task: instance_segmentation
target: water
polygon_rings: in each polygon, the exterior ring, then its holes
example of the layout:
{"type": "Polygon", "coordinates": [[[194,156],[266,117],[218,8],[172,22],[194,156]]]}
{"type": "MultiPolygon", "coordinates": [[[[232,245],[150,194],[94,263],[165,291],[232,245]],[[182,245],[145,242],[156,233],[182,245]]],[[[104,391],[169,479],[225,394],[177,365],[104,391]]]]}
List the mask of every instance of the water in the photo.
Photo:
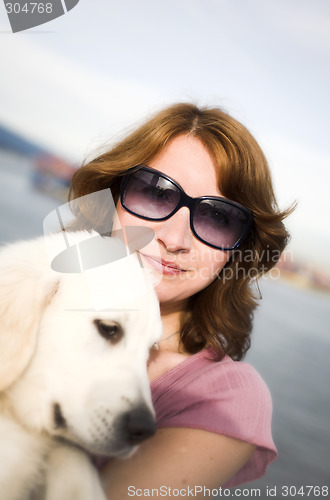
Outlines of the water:
{"type": "MultiPolygon", "coordinates": [[[[266,475],[262,479],[241,486],[248,489],[259,488],[262,498],[266,497],[267,488],[277,486],[277,495],[272,498],[283,498],[282,486],[329,485],[330,481],[330,383],[330,365],[328,361],[330,350],[330,296],[318,293],[299,290],[280,280],[265,280],[261,285],[263,299],[256,313],[252,346],[246,358],[260,373],[267,383],[272,393],[274,409],[273,424],[273,436],[279,452],[279,459],[270,466],[266,475]]],[[[31,162],[2,154],[0,158],[0,243],[42,235],[42,219],[52,210],[61,203],[33,190],[30,180],[31,162]]],[[[287,498],[300,497],[293,494],[287,498]]],[[[311,493],[310,498],[317,496],[311,493]]]]}
{"type": "Polygon", "coordinates": [[[43,220],[45,216],[60,204],[57,200],[52,199],[33,189],[31,184],[32,162],[28,159],[6,153],[0,150],[0,186],[1,190],[0,203],[0,244],[17,240],[18,239],[25,239],[41,235],[43,234],[43,220]]]}
{"type": "Polygon", "coordinates": [[[265,477],[245,486],[250,488],[258,486],[264,491],[267,486],[295,485],[297,486],[330,484],[330,365],[328,361],[330,350],[330,299],[329,295],[299,290],[280,280],[265,280],[261,288],[263,299],[260,307],[255,316],[255,324],[252,347],[245,359],[255,366],[268,384],[272,394],[274,408],[273,421],[273,436],[279,452],[279,459],[271,465],[265,477]]]}

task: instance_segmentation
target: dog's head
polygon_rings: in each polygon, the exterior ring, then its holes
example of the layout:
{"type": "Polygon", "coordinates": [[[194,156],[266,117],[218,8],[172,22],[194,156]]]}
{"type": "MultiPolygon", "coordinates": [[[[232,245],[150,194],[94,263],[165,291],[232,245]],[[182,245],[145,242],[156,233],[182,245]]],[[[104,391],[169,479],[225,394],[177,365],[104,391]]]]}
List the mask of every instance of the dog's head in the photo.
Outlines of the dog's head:
{"type": "Polygon", "coordinates": [[[10,246],[0,253],[1,324],[0,329],[0,389],[10,400],[17,418],[28,428],[73,442],[96,454],[125,455],[144,439],[155,433],[155,425],[146,366],[150,347],[160,337],[161,325],[158,302],[154,290],[150,288],[127,307],[95,311],[84,276],[79,274],[63,274],[52,271],[48,265],[42,238],[34,241],[10,246]]]}

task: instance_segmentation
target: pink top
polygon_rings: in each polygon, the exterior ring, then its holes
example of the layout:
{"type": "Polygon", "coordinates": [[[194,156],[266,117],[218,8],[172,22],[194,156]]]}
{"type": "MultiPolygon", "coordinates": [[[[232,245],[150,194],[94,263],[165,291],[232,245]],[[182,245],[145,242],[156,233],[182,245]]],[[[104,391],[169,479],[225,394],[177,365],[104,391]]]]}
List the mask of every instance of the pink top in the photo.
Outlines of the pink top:
{"type": "Polygon", "coordinates": [[[278,455],[272,438],[271,429],[272,404],[269,391],[264,381],[251,365],[241,362],[236,362],[226,356],[219,362],[214,361],[214,350],[208,349],[191,356],[172,369],[162,375],[151,383],[152,398],[156,413],[158,428],[179,427],[196,428],[227,435],[254,444],[257,448],[252,456],[242,469],[231,478],[224,486],[231,487],[259,478],[265,473],[268,466],[278,455]]]}

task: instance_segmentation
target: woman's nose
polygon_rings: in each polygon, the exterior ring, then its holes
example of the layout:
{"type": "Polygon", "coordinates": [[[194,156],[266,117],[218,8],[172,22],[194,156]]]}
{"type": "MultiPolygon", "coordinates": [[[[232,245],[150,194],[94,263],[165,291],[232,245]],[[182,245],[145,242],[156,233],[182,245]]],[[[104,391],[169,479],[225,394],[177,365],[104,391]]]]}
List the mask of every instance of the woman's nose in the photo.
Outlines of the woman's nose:
{"type": "Polygon", "coordinates": [[[190,251],[193,235],[190,228],[190,213],[188,207],[183,207],[167,220],[160,222],[153,228],[155,230],[157,242],[162,242],[166,249],[171,252],[186,251],[190,251]]]}

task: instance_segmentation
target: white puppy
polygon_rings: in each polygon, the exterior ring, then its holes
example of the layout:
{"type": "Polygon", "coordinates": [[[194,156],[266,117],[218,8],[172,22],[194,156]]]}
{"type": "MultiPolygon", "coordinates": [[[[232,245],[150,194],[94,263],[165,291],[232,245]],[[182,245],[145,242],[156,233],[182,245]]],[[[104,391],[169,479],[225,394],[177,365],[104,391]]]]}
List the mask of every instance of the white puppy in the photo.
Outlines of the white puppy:
{"type": "MultiPolygon", "coordinates": [[[[98,500],[104,498],[97,474],[84,450],[97,455],[125,456],[131,453],[141,441],[155,433],[155,423],[146,368],[149,350],[161,335],[161,324],[158,302],[153,289],[134,301],[134,308],[96,311],[93,306],[89,289],[82,274],[57,273],[50,268],[43,237],[35,240],[13,244],[0,250],[0,500],[20,500],[45,498],[49,500],[98,500]]],[[[112,282],[114,289],[119,283],[112,282]]],[[[47,238],[60,238],[54,235],[47,238]]]]}

